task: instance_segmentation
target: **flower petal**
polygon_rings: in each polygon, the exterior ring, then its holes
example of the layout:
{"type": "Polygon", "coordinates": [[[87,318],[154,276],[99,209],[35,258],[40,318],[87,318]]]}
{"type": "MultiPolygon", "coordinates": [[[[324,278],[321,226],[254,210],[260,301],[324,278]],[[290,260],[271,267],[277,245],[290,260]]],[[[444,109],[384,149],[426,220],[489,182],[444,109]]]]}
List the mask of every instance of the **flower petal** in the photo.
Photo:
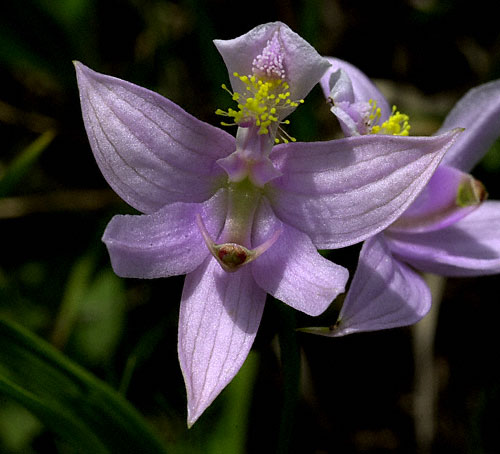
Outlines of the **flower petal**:
{"type": "MultiPolygon", "coordinates": [[[[334,70],[331,66],[320,80],[320,84],[324,92],[325,97],[330,99],[335,104],[341,102],[345,102],[351,104],[356,103],[355,98],[353,85],[348,73],[341,68],[334,70]]],[[[333,59],[330,59],[331,64],[333,59]]]]}
{"type": "Polygon", "coordinates": [[[321,79],[320,84],[324,93],[327,98],[332,96],[334,103],[338,101],[347,101],[351,104],[357,102],[367,102],[371,99],[375,101],[377,105],[381,110],[381,122],[387,120],[391,113],[391,109],[384,96],[367,76],[355,66],[345,61],[327,56],[327,60],[331,63],[330,67],[321,79]]]}
{"type": "Polygon", "coordinates": [[[458,138],[457,142],[444,157],[443,163],[458,168],[467,172],[471,170],[478,161],[482,158],[494,141],[500,134],[500,79],[479,86],[472,89],[461,98],[448,115],[438,132],[441,133],[457,127],[465,128],[464,133],[458,138]]]}
{"type": "Polygon", "coordinates": [[[95,72],[76,61],[76,67],[83,117],[92,150],[103,175],[115,191],[130,205],[145,213],[152,213],[168,203],[181,202],[201,202],[211,197],[220,185],[216,180],[225,174],[215,162],[235,151],[235,142],[233,137],[221,130],[198,120],[187,113],[174,103],[153,92],[125,81],[95,72]]]}
{"type": "Polygon", "coordinates": [[[337,102],[330,109],[337,119],[338,120],[345,137],[367,134],[367,128],[364,115],[366,111],[366,106],[361,106],[357,103],[350,104],[346,102],[337,102]]]}
{"type": "Polygon", "coordinates": [[[386,237],[393,254],[418,269],[446,276],[471,276],[500,273],[500,201],[487,201],[474,211],[456,223],[444,229],[419,234],[399,233],[387,231],[386,237]]]}
{"type": "Polygon", "coordinates": [[[417,233],[445,228],[466,216],[476,209],[486,196],[483,185],[471,176],[457,169],[440,164],[427,185],[412,204],[396,222],[389,227],[390,231],[412,232],[417,233]]]}
{"type": "Polygon", "coordinates": [[[344,268],[331,262],[320,255],[307,235],[294,228],[279,221],[271,210],[268,202],[264,199],[258,211],[254,222],[257,227],[253,233],[252,245],[262,243],[272,236],[276,230],[282,229],[282,233],[272,247],[263,254],[251,265],[254,278],[259,286],[278,299],[298,310],[314,316],[323,312],[336,297],[340,293],[344,292],[349,272],[344,268]]]}
{"type": "Polygon", "coordinates": [[[214,258],[210,256],[200,267],[186,277],[180,309],[178,350],[180,363],[186,385],[188,401],[188,425],[191,426],[237,373],[248,355],[259,326],[265,302],[266,293],[256,285],[248,265],[233,273],[224,272],[214,258]]]}
{"type": "Polygon", "coordinates": [[[283,52],[283,62],[286,74],[286,79],[290,86],[291,100],[298,100],[304,98],[318,81],[329,66],[328,61],[319,55],[313,47],[286,25],[280,22],[273,22],[258,26],[238,38],[227,40],[213,40],[223,58],[228,70],[233,90],[240,93],[245,90],[244,86],[238,78],[234,77],[233,73],[237,72],[241,75],[252,75],[252,64],[255,58],[260,55],[270,39],[277,33],[283,52]]]}
{"type": "Polygon", "coordinates": [[[428,312],[431,306],[431,296],[429,288],[420,276],[404,264],[393,258],[389,249],[384,240],[383,234],[379,234],[366,241],[361,250],[358,267],[339,315],[339,320],[333,329],[318,329],[310,328],[305,330],[313,333],[332,337],[341,336],[358,332],[377,330],[409,325],[417,322],[428,312]]]}
{"type": "Polygon", "coordinates": [[[115,273],[122,277],[145,278],[157,278],[185,274],[194,270],[199,266],[209,253],[196,223],[196,213],[201,215],[208,230],[212,237],[217,238],[224,224],[226,205],[226,194],[224,190],[219,190],[217,194],[208,201],[202,204],[190,203],[177,203],[168,205],[151,215],[121,215],[113,217],[104,232],[103,239],[107,246],[115,273]]]}
{"type": "Polygon", "coordinates": [[[353,137],[326,142],[285,144],[276,146],[270,156],[276,168],[284,174],[268,183],[268,193],[274,213],[284,222],[308,234],[317,248],[338,248],[359,242],[384,229],[398,218],[417,196],[429,180],[443,155],[455,140],[458,130],[436,137],[410,137],[374,135],[353,137]]]}

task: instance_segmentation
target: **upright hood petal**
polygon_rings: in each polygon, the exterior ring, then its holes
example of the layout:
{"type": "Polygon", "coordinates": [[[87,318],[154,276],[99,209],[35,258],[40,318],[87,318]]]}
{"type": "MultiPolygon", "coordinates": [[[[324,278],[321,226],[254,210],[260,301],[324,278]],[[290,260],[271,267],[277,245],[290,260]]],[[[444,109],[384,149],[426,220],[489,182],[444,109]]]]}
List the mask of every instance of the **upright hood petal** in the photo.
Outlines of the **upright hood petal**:
{"type": "Polygon", "coordinates": [[[391,109],[384,96],[369,78],[363,72],[353,65],[347,62],[337,58],[327,57],[331,65],[321,79],[320,83],[326,98],[332,97],[334,103],[339,102],[348,102],[352,104],[359,102],[367,102],[373,99],[381,110],[381,120],[384,121],[391,115],[391,109]]]}
{"type": "Polygon", "coordinates": [[[290,99],[296,100],[303,99],[320,79],[329,66],[329,62],[318,54],[314,48],[286,25],[280,22],[274,22],[258,26],[238,38],[227,40],[215,40],[214,43],[222,56],[227,67],[233,89],[237,92],[244,90],[244,86],[238,78],[234,77],[233,73],[237,72],[241,75],[251,75],[253,71],[253,63],[255,58],[261,55],[270,40],[276,35],[280,48],[285,72],[285,79],[290,86],[290,99]]]}

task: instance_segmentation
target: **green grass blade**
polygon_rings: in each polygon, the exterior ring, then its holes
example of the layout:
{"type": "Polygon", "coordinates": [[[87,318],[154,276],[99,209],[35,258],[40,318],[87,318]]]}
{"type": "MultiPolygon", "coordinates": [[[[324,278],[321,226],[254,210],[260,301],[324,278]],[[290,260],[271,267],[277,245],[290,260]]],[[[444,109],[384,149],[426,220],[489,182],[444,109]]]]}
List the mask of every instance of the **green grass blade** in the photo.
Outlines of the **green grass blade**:
{"type": "Polygon", "coordinates": [[[101,453],[142,452],[164,454],[166,449],[137,411],[113,389],[71,361],[46,342],[24,329],[4,320],[0,320],[0,391],[22,404],[34,414],[49,428],[84,452],[101,453]]]}
{"type": "Polygon", "coordinates": [[[43,151],[50,145],[56,134],[52,129],[42,134],[23,150],[18,155],[9,165],[3,175],[0,175],[0,198],[10,194],[14,187],[21,182],[21,181],[36,162],[43,151]]]}

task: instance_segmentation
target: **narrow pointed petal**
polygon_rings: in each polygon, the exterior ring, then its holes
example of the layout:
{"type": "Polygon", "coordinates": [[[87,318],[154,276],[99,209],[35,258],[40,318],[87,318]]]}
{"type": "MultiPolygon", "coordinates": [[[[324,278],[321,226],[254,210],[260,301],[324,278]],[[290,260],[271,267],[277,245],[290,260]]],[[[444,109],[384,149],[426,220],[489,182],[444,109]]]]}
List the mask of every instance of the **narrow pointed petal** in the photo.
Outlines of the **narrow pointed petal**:
{"type": "Polygon", "coordinates": [[[239,79],[233,76],[234,72],[244,75],[252,75],[253,60],[260,55],[270,39],[277,33],[279,42],[282,47],[283,63],[286,75],[286,79],[290,85],[290,99],[295,100],[304,98],[318,81],[329,66],[328,61],[319,55],[313,47],[286,25],[280,22],[273,22],[258,26],[238,38],[227,40],[215,40],[214,43],[222,56],[227,67],[231,82],[234,91],[240,92],[244,91],[244,86],[239,79]]]}
{"type": "Polygon", "coordinates": [[[284,175],[269,182],[268,194],[274,213],[284,222],[308,234],[317,248],[334,249],[359,242],[379,232],[395,221],[409,206],[428,182],[447,149],[452,145],[459,131],[453,131],[437,137],[360,136],[326,142],[285,144],[276,146],[271,156],[275,166],[284,175]]]}
{"type": "Polygon", "coordinates": [[[465,128],[464,133],[458,138],[457,142],[444,158],[443,162],[448,165],[469,172],[486,153],[494,141],[500,134],[500,79],[479,86],[472,89],[461,98],[448,115],[438,133],[445,132],[457,127],[465,128]]]}
{"type": "Polygon", "coordinates": [[[391,109],[384,96],[369,78],[355,66],[345,61],[327,56],[327,60],[331,63],[330,67],[321,79],[320,83],[326,98],[332,96],[334,103],[338,101],[348,101],[349,103],[362,102],[367,102],[371,99],[376,101],[377,105],[381,110],[381,120],[384,121],[391,115],[391,109]],[[346,81],[349,80],[350,84],[346,81]]]}
{"type": "Polygon", "coordinates": [[[471,176],[457,169],[441,164],[435,172],[427,185],[412,204],[396,222],[389,227],[390,231],[411,232],[418,233],[445,228],[474,211],[486,197],[486,192],[483,185],[471,176]]]}
{"type": "Polygon", "coordinates": [[[191,426],[237,373],[245,360],[253,343],[261,319],[265,301],[266,293],[256,285],[249,267],[244,267],[233,273],[224,272],[214,258],[210,256],[200,267],[186,277],[180,309],[178,348],[179,359],[187,390],[188,404],[188,425],[191,426]]]}
{"type": "Polygon", "coordinates": [[[196,223],[196,215],[200,214],[204,220],[208,231],[213,237],[217,238],[224,224],[226,205],[226,195],[224,190],[220,190],[213,198],[203,204],[189,203],[176,203],[169,205],[150,215],[119,215],[112,218],[104,233],[103,240],[107,246],[115,273],[121,277],[144,278],[155,278],[186,274],[197,268],[209,253],[196,223]]]}
{"type": "Polygon", "coordinates": [[[348,293],[341,310],[337,324],[331,329],[307,329],[308,332],[334,337],[358,332],[379,330],[409,325],[415,323],[425,316],[431,306],[431,296],[429,288],[420,276],[404,264],[393,258],[389,249],[384,240],[383,233],[371,238],[364,243],[360,254],[359,263],[348,293]]]}
{"type": "Polygon", "coordinates": [[[144,213],[152,213],[168,203],[183,202],[201,202],[211,197],[220,185],[217,179],[225,174],[215,161],[232,153],[235,148],[234,138],[225,132],[194,118],[172,102],[153,92],[125,81],[98,73],[77,62],[75,63],[84,122],[92,150],[103,175],[111,186],[127,203],[144,213]]]}
{"type": "Polygon", "coordinates": [[[345,287],[348,277],[348,271],[344,268],[331,262],[320,255],[307,235],[296,229],[279,221],[272,211],[267,201],[264,200],[256,215],[255,224],[258,228],[253,232],[252,244],[258,244],[271,237],[275,231],[281,228],[282,232],[274,245],[263,254],[251,265],[254,278],[259,286],[275,297],[296,309],[313,316],[321,314],[338,295],[345,291],[345,287]]]}
{"type": "Polygon", "coordinates": [[[500,201],[486,201],[479,208],[449,227],[435,231],[417,234],[411,234],[387,231],[386,236],[389,245],[394,255],[415,267],[421,270],[447,276],[473,276],[500,273],[500,201]]]}

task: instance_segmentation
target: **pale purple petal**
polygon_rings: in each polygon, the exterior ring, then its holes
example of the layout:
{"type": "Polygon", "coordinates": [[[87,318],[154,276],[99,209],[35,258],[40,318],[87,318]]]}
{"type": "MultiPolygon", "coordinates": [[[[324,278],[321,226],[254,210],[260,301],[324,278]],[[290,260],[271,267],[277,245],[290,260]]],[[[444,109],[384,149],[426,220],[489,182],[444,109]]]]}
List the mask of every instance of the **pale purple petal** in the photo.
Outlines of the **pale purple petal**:
{"type": "Polygon", "coordinates": [[[372,127],[369,122],[369,118],[372,113],[373,106],[366,102],[360,102],[350,103],[346,101],[340,101],[333,104],[330,110],[336,117],[339,122],[343,132],[346,137],[361,135],[371,134],[371,129],[372,127]]]}
{"type": "Polygon", "coordinates": [[[445,228],[466,216],[476,209],[484,198],[485,194],[483,186],[469,175],[457,169],[441,164],[435,172],[427,185],[412,204],[396,222],[389,227],[390,231],[412,232],[417,233],[445,228]],[[471,193],[468,204],[460,203],[459,193],[463,187],[467,187],[471,193]]]}
{"type": "Polygon", "coordinates": [[[391,109],[384,96],[367,76],[355,66],[345,61],[327,56],[327,60],[331,63],[331,66],[321,79],[320,83],[326,98],[331,96],[332,87],[334,91],[333,101],[347,101],[351,103],[360,102],[367,102],[371,99],[376,101],[377,105],[381,110],[381,122],[387,120],[391,113],[391,109]],[[346,80],[346,74],[350,82],[350,87],[346,80]],[[352,91],[352,95],[348,94],[352,91]]]}
{"type": "Polygon", "coordinates": [[[244,75],[251,75],[253,62],[261,53],[275,33],[278,33],[278,40],[282,47],[283,62],[287,80],[290,85],[291,100],[298,100],[304,98],[318,81],[329,66],[328,61],[319,55],[315,49],[286,25],[280,22],[274,22],[258,26],[238,38],[227,40],[215,40],[214,43],[222,56],[227,67],[231,82],[234,91],[241,92],[245,90],[241,81],[233,76],[234,72],[244,75]]]}
{"type": "Polygon", "coordinates": [[[322,335],[335,337],[360,332],[392,328],[414,324],[427,314],[431,306],[431,296],[429,288],[421,277],[414,271],[393,257],[384,240],[383,234],[379,234],[367,240],[362,246],[357,269],[342,307],[337,324],[330,329],[312,328],[306,331],[322,335]]]}
{"type": "MultiPolygon", "coordinates": [[[[345,102],[351,104],[356,102],[352,82],[347,72],[340,68],[335,70],[334,70],[332,65],[320,80],[320,84],[324,92],[325,97],[331,99],[336,104],[340,102],[345,102]]],[[[334,63],[333,59],[329,60],[333,65],[334,63]]]]}
{"type": "Polygon", "coordinates": [[[474,166],[485,154],[496,138],[500,137],[500,79],[479,86],[472,89],[461,98],[448,115],[438,132],[441,133],[457,127],[465,128],[464,133],[458,138],[457,142],[445,156],[443,162],[450,166],[469,172],[474,166]]]}
{"type": "Polygon", "coordinates": [[[180,363],[186,385],[188,401],[188,425],[191,426],[237,373],[248,355],[256,334],[261,318],[267,293],[258,287],[252,276],[250,268],[246,266],[233,273],[224,272],[213,257],[209,257],[199,268],[186,276],[180,311],[178,341],[178,350],[180,363]]]}
{"type": "Polygon", "coordinates": [[[119,215],[112,218],[104,233],[103,240],[107,246],[115,273],[121,277],[144,278],[155,278],[186,274],[197,268],[209,253],[196,223],[196,214],[200,214],[211,236],[217,239],[224,224],[226,212],[226,195],[225,190],[221,190],[208,201],[200,204],[179,202],[169,205],[150,215],[119,215]]]}
{"type": "Polygon", "coordinates": [[[298,310],[314,316],[323,312],[336,297],[340,293],[344,292],[349,272],[344,268],[331,262],[320,255],[307,235],[300,231],[279,221],[272,211],[265,198],[256,215],[254,223],[256,227],[253,233],[252,244],[261,244],[269,238],[278,230],[283,230],[275,244],[255,261],[251,265],[254,278],[259,286],[278,299],[298,310]]]}
{"type": "Polygon", "coordinates": [[[444,229],[420,234],[412,234],[398,233],[387,231],[386,236],[389,246],[395,256],[421,270],[447,276],[472,276],[488,274],[495,274],[500,272],[500,201],[486,201],[480,207],[456,223],[444,229]]]}
{"type": "Polygon", "coordinates": [[[363,109],[359,109],[357,105],[344,102],[339,102],[332,106],[330,110],[338,120],[345,137],[367,134],[367,128],[363,114],[363,109]]]}
{"type": "Polygon", "coordinates": [[[172,102],[153,92],[125,81],[95,72],[80,63],[75,63],[84,122],[93,152],[102,173],[113,189],[130,205],[145,213],[152,213],[168,203],[181,202],[201,202],[211,197],[221,185],[220,180],[225,173],[215,162],[236,150],[234,137],[221,130],[194,118],[172,102]]]}
{"type": "Polygon", "coordinates": [[[275,166],[284,175],[269,182],[267,191],[274,213],[284,222],[308,234],[317,248],[338,248],[359,242],[387,227],[403,213],[427,183],[443,155],[456,139],[458,130],[436,137],[410,137],[374,135],[353,137],[326,142],[306,143],[295,143],[275,146],[271,157],[275,166]]]}

